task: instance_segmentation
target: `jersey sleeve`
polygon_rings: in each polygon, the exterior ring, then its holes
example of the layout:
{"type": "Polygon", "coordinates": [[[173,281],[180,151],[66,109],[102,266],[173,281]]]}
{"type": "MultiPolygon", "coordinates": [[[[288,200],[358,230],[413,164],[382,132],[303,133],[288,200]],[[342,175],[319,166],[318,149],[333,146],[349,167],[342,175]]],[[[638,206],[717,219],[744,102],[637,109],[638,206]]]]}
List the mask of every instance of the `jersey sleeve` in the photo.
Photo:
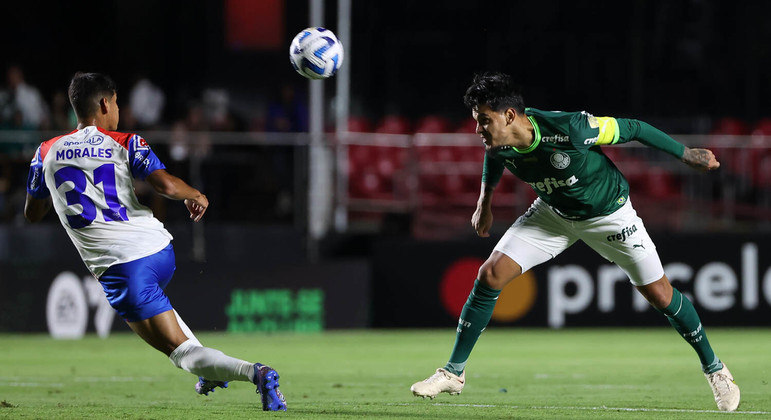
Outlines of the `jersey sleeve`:
{"type": "Polygon", "coordinates": [[[155,170],[166,169],[165,165],[157,157],[148,144],[145,139],[135,134],[129,141],[129,160],[132,176],[135,178],[143,180],[155,170]]]}
{"type": "Polygon", "coordinates": [[[41,151],[41,147],[38,147],[30,164],[30,168],[27,183],[27,193],[34,198],[39,199],[43,199],[50,196],[50,192],[46,186],[41,151]]]}
{"type": "Polygon", "coordinates": [[[685,146],[672,138],[660,130],[642,121],[631,119],[623,119],[619,118],[617,123],[619,128],[619,143],[627,142],[632,140],[636,140],[645,145],[651,147],[661,150],[681,160],[685,150],[685,146]]]}
{"type": "Polygon", "coordinates": [[[485,153],[483,167],[482,182],[488,186],[492,187],[496,186],[503,174],[505,168],[503,164],[490,155],[490,153],[485,153]]]}
{"type": "Polygon", "coordinates": [[[679,159],[683,156],[685,146],[675,140],[660,130],[642,121],[631,119],[607,117],[596,117],[583,111],[572,118],[571,123],[571,140],[578,149],[585,149],[594,145],[612,145],[636,140],[643,144],[663,151],[679,159]]]}
{"type": "Polygon", "coordinates": [[[618,143],[620,138],[620,133],[618,123],[616,119],[611,117],[596,117],[584,111],[583,112],[575,113],[571,118],[569,126],[569,136],[572,143],[577,150],[584,153],[591,147],[597,145],[618,143]]]}

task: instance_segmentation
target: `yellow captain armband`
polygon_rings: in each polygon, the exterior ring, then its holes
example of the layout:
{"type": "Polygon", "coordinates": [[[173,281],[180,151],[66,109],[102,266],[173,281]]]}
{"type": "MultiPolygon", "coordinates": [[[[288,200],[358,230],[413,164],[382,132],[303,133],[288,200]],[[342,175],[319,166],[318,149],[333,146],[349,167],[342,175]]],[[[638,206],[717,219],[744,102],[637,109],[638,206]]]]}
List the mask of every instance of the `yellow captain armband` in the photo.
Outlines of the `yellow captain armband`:
{"type": "Polygon", "coordinates": [[[596,123],[598,127],[599,131],[596,143],[597,145],[610,144],[616,144],[619,140],[620,132],[617,120],[612,117],[595,117],[596,123]]]}

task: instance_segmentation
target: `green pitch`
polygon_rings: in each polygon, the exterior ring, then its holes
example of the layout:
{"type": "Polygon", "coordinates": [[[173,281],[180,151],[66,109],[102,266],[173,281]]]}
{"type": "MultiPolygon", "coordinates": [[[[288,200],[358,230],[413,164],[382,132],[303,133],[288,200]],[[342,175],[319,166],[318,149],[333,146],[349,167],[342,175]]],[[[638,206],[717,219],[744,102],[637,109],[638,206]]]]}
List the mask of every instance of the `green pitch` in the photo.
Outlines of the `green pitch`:
{"type": "Polygon", "coordinates": [[[662,418],[671,419],[714,418],[771,418],[771,329],[708,329],[709,339],[735,376],[743,394],[739,412],[731,415],[717,412],[694,351],[670,329],[587,329],[547,330],[493,328],[483,334],[467,368],[467,384],[461,396],[440,395],[434,400],[414,398],[408,389],[412,383],[428,376],[445,362],[455,336],[451,328],[441,331],[366,331],[297,335],[199,334],[200,341],[236,357],[268,363],[279,371],[289,413],[262,413],[253,385],[239,382],[206,397],[194,394],[194,376],[173,367],[167,358],[128,333],[115,334],[105,341],[92,336],[80,341],[56,341],[41,335],[0,335],[0,418],[141,418],[145,419],[214,418],[410,418],[433,419],[532,418],[662,418]]]}

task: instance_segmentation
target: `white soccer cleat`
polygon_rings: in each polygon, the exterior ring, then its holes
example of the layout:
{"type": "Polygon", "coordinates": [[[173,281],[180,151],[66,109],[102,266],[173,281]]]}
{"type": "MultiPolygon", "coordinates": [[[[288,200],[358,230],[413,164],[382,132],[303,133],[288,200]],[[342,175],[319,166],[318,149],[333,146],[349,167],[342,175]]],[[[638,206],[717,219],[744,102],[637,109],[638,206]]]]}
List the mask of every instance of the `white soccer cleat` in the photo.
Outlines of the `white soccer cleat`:
{"type": "Polygon", "coordinates": [[[446,392],[452,395],[460,394],[465,384],[465,371],[459,376],[456,375],[440,367],[433,375],[426,379],[412,385],[410,389],[415,396],[434,398],[441,392],[446,392]]]}
{"type": "Polygon", "coordinates": [[[732,411],[736,410],[740,402],[740,392],[739,388],[735,383],[732,375],[724,364],[721,370],[709,374],[705,374],[711,388],[719,410],[724,411],[732,411]]]}

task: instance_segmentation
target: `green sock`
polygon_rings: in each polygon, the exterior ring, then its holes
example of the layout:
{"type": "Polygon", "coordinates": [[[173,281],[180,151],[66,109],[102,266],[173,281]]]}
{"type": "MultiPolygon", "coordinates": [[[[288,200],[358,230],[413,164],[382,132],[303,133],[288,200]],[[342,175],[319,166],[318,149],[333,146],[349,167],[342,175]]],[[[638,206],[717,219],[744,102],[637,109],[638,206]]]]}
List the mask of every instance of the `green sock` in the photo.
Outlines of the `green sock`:
{"type": "Polygon", "coordinates": [[[677,289],[673,288],[673,293],[671,303],[666,308],[659,310],[666,315],[670,323],[693,348],[697,353],[701,363],[704,373],[711,373],[720,370],[723,366],[721,362],[715,354],[708,341],[706,334],[703,329],[698,314],[689,299],[681,294],[677,289]]]}
{"type": "Polygon", "coordinates": [[[459,375],[463,372],[468,358],[478,338],[489,322],[491,318],[495,304],[501,291],[487,287],[476,280],[473,288],[463,308],[461,313],[457,330],[456,340],[449,361],[444,368],[454,374],[459,375]]]}

